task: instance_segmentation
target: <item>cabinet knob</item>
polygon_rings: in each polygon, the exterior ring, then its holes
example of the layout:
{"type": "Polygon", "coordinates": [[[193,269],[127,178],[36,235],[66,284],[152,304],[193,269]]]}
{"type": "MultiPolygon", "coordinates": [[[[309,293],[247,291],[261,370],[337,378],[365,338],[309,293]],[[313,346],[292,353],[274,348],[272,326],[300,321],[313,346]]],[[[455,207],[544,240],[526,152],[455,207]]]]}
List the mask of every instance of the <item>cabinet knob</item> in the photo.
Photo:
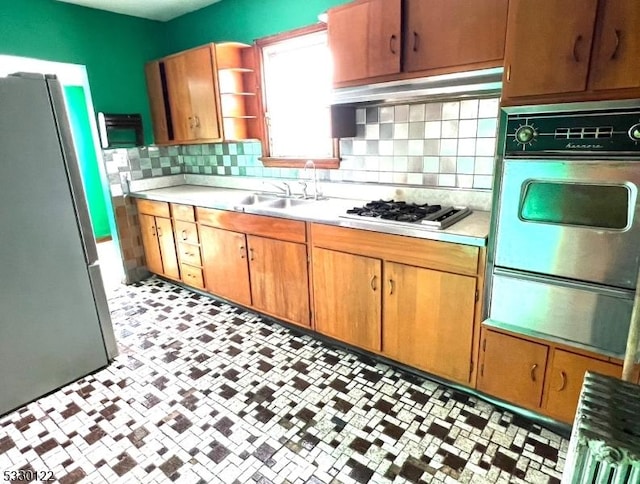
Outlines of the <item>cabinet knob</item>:
{"type": "Polygon", "coordinates": [[[530,371],[531,380],[534,382],[536,382],[536,376],[535,372],[538,366],[538,364],[533,364],[530,371]]]}
{"type": "Polygon", "coordinates": [[[564,390],[566,388],[567,380],[567,376],[565,372],[561,370],[560,372],[561,380],[561,384],[557,391],[559,392],[564,390]]]}

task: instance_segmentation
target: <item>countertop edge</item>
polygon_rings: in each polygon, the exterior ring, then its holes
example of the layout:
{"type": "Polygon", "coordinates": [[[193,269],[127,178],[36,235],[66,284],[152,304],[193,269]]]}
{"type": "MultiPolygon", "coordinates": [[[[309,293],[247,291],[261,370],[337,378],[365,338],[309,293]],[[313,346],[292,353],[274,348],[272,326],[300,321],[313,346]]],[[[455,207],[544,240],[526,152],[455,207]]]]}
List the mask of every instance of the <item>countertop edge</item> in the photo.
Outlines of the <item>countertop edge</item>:
{"type": "MultiPolygon", "coordinates": [[[[232,200],[225,200],[223,195],[241,197],[255,192],[247,190],[199,186],[201,185],[181,185],[179,186],[132,192],[126,195],[135,198],[171,203],[191,205],[208,208],[296,220],[307,222],[324,224],[402,236],[412,237],[479,247],[485,247],[487,243],[487,236],[475,233],[464,233],[464,227],[474,223],[484,225],[485,221],[477,218],[482,217],[486,219],[486,231],[488,235],[489,223],[489,212],[475,211],[469,216],[447,229],[441,230],[434,230],[386,225],[372,222],[341,218],[337,215],[328,215],[326,210],[321,214],[304,214],[300,211],[305,207],[294,208],[284,211],[276,209],[261,208],[257,209],[250,206],[240,206],[232,200]],[[201,197],[190,197],[188,193],[176,194],[180,187],[194,187],[186,190],[200,189],[218,193],[218,197],[203,201],[201,197]],[[168,189],[172,189],[173,193],[165,193],[168,189]]],[[[333,199],[316,203],[350,204],[350,200],[345,199],[333,199]]]]}

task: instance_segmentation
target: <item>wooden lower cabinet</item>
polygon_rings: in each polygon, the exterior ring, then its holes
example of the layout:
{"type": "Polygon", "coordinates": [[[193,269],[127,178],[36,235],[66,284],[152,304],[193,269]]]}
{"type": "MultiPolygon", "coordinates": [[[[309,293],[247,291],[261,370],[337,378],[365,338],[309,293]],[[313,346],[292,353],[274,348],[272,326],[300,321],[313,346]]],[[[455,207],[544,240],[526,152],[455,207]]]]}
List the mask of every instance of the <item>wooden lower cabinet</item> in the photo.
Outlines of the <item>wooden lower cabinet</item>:
{"type": "Polygon", "coordinates": [[[257,309],[290,322],[310,327],[309,292],[306,245],[256,236],[248,235],[251,289],[253,306],[257,309]]]}
{"type": "Polygon", "coordinates": [[[573,421],[585,373],[591,371],[605,375],[621,378],[622,367],[613,363],[602,361],[556,349],[553,353],[547,379],[543,409],[546,414],[560,421],[569,422],[573,421]]]}
{"type": "Polygon", "coordinates": [[[548,346],[491,331],[485,329],[481,345],[481,365],[478,380],[478,389],[482,391],[516,404],[532,409],[539,409],[541,402],[547,357],[549,350],[548,346]]]}
{"type": "Polygon", "coordinates": [[[249,268],[247,259],[246,236],[241,233],[200,225],[200,237],[205,288],[212,293],[247,306],[252,305],[249,276],[249,268]]]}
{"type": "Polygon", "coordinates": [[[163,275],[175,279],[180,279],[180,274],[171,219],[160,217],[156,217],[142,213],[139,216],[141,229],[142,239],[147,267],[150,272],[163,275]]]}
{"type": "Polygon", "coordinates": [[[471,362],[476,286],[476,278],[389,262],[384,262],[384,302],[382,353],[390,358],[406,364],[468,385],[471,372],[471,362]]]}
{"type": "Polygon", "coordinates": [[[355,346],[369,350],[381,351],[381,304],[382,260],[314,247],[312,254],[314,280],[313,284],[315,311],[315,328],[318,332],[355,346]]]}

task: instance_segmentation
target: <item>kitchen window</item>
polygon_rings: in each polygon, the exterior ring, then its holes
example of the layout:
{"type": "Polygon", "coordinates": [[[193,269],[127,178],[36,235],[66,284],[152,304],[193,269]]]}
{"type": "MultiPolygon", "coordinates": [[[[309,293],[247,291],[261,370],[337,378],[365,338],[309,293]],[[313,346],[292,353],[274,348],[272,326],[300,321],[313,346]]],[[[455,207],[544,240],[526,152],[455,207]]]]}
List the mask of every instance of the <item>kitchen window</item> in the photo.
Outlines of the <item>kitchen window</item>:
{"type": "Polygon", "coordinates": [[[331,135],[331,110],[330,105],[332,69],[330,52],[327,43],[326,29],[324,25],[312,26],[258,40],[262,65],[263,97],[266,137],[263,147],[264,156],[262,160],[265,166],[300,167],[309,159],[313,159],[318,167],[338,167],[337,142],[331,135]]]}

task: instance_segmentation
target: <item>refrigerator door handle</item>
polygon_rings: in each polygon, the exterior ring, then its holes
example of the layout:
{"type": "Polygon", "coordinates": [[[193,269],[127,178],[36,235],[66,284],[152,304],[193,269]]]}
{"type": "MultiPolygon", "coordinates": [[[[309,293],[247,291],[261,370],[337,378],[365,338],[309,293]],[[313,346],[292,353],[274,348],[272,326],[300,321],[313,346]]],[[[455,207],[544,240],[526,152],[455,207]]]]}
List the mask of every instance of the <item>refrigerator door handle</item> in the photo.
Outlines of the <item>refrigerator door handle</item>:
{"type": "Polygon", "coordinates": [[[73,198],[73,202],[86,261],[89,266],[98,262],[98,254],[88,207],[85,194],[79,162],[77,156],[69,123],[61,85],[55,76],[47,75],[46,79],[55,118],[70,188],[73,198]]]}

